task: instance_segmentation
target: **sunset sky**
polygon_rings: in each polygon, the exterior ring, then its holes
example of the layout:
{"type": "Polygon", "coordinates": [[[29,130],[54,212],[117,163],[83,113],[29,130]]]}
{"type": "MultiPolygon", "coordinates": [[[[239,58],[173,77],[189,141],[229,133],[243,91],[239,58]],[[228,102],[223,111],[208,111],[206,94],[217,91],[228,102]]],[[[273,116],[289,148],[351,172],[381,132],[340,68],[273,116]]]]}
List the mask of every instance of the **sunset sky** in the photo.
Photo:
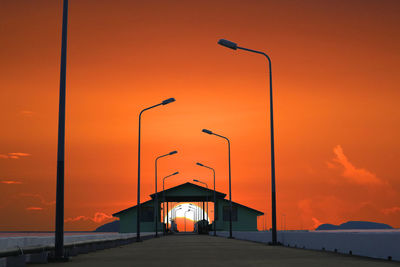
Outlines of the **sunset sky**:
{"type": "MultiPolygon", "coordinates": [[[[136,204],[138,115],[141,109],[173,96],[177,102],[145,112],[142,122],[142,200],[146,201],[154,191],[154,158],[176,149],[180,153],[159,161],[159,178],[179,170],[180,174],[167,180],[167,188],[195,179],[202,179],[212,186],[212,172],[194,164],[200,162],[216,168],[216,189],[228,194],[228,167],[226,141],[203,133],[200,129],[207,128],[230,138],[232,149],[232,200],[267,213],[266,227],[271,228],[269,104],[267,65],[263,56],[217,46],[218,39],[223,38],[237,42],[241,46],[264,51],[272,58],[274,97],[277,207],[278,230],[284,213],[287,229],[313,229],[322,223],[338,224],[351,220],[363,220],[385,223],[400,229],[400,105],[400,2],[396,0],[316,1],[168,1],[70,0],[68,33],[65,180],[65,230],[92,230],[106,222],[112,221],[111,214],[136,204]]],[[[58,109],[61,39],[62,1],[46,0],[7,0],[0,3],[0,231],[19,230],[54,230],[58,109]]]]}

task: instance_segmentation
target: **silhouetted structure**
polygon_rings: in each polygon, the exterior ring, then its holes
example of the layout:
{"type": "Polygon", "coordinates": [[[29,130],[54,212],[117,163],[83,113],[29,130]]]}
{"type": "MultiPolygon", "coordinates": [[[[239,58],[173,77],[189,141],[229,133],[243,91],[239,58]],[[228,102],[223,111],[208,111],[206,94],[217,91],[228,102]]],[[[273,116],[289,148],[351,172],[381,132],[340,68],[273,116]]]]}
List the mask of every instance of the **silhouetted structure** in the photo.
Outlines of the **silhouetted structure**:
{"type": "MultiPolygon", "coordinates": [[[[154,208],[155,198],[158,193],[158,210],[160,210],[161,203],[164,198],[160,197],[165,193],[165,202],[183,202],[187,203],[194,202],[205,202],[213,196],[214,191],[188,182],[157,193],[150,195],[151,200],[141,203],[141,226],[140,226],[143,232],[153,232],[155,223],[154,208]]],[[[264,214],[263,213],[254,209],[245,206],[238,203],[232,202],[233,213],[232,214],[233,230],[238,231],[257,231],[257,217],[264,214]]],[[[216,207],[215,220],[213,223],[218,231],[229,231],[230,227],[229,220],[230,201],[225,199],[226,194],[216,191],[216,207]]],[[[137,205],[113,214],[114,217],[118,217],[120,220],[120,232],[125,233],[134,232],[137,227],[135,219],[137,217],[138,207],[137,205]]],[[[160,230],[167,225],[162,225],[160,221],[158,221],[160,227],[157,229],[160,230]]],[[[173,209],[179,209],[178,205],[173,209]]],[[[162,216],[156,216],[159,218],[162,216]]]]}

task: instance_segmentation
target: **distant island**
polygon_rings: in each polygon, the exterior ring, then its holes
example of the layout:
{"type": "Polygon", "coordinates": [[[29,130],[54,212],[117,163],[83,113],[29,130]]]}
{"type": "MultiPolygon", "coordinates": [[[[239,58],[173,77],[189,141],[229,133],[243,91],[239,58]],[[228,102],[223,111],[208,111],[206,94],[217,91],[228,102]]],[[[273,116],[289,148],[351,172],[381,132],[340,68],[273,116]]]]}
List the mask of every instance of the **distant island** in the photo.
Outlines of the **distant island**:
{"type": "Polygon", "coordinates": [[[94,232],[119,232],[120,227],[120,223],[119,220],[114,221],[109,223],[107,223],[97,228],[94,232]]]}
{"type": "Polygon", "coordinates": [[[318,230],[336,230],[365,229],[392,229],[394,228],[389,225],[381,223],[362,221],[349,221],[347,222],[339,225],[327,224],[322,224],[315,229],[318,230]]]}

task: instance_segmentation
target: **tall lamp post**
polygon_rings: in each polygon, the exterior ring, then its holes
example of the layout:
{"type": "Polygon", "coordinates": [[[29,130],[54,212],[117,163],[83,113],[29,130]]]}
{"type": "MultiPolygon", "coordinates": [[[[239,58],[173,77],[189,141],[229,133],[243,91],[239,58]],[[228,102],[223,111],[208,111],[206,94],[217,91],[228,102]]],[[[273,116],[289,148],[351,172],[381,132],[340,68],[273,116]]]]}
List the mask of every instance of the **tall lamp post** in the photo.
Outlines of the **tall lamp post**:
{"type": "MultiPolygon", "coordinates": [[[[208,186],[207,183],[201,181],[196,179],[193,179],[194,182],[196,182],[206,185],[207,191],[208,191],[208,186]]],[[[208,192],[207,193],[206,197],[207,207],[207,219],[206,219],[208,222],[208,192]]],[[[203,219],[205,219],[204,217],[203,219]]]]}
{"type": "Polygon", "coordinates": [[[58,139],[57,162],[57,173],[56,196],[56,205],[55,228],[55,260],[62,261],[67,259],[64,255],[64,167],[65,145],[65,118],[66,84],[66,73],[67,39],[68,11],[68,0],[63,0],[62,40],[61,49],[60,79],[59,111],[58,126],[58,139]]]}
{"type": "MultiPolygon", "coordinates": [[[[187,211],[185,212],[193,212],[194,215],[195,213],[195,209],[194,209],[190,207],[189,207],[187,211]]],[[[185,233],[186,231],[186,214],[185,216],[185,233]]]]}
{"type": "Polygon", "coordinates": [[[198,220],[197,215],[197,211],[198,207],[195,205],[191,205],[193,204],[189,203],[189,209],[191,208],[193,209],[194,217],[194,225],[196,224],[198,220]]]}
{"type": "Polygon", "coordinates": [[[228,145],[228,154],[229,172],[229,200],[230,206],[229,215],[230,227],[229,234],[229,238],[233,238],[232,231],[232,206],[231,187],[231,165],[230,146],[230,142],[228,138],[224,136],[214,133],[212,131],[205,129],[203,129],[202,132],[222,138],[226,140],[228,145]]]}
{"type": "Polygon", "coordinates": [[[272,244],[276,246],[277,242],[276,217],[276,200],[275,177],[275,162],[274,139],[274,134],[273,111],[273,101],[272,78],[272,73],[271,60],[269,56],[265,53],[261,51],[258,51],[242,47],[240,47],[235,43],[224,39],[220,39],[217,43],[221,45],[234,50],[238,49],[259,54],[265,56],[268,62],[269,70],[270,107],[270,127],[271,135],[270,133],[271,141],[271,181],[272,213],[272,244]]]}
{"type": "Polygon", "coordinates": [[[177,151],[173,151],[171,152],[157,157],[155,161],[155,202],[154,206],[155,216],[154,214],[155,220],[155,236],[158,237],[158,216],[159,212],[158,207],[158,199],[157,182],[157,165],[158,159],[171,155],[173,155],[177,153],[177,151]]]}
{"type": "Polygon", "coordinates": [[[184,227],[186,233],[186,213],[190,211],[191,210],[188,210],[184,212],[184,227]]]}
{"type": "Polygon", "coordinates": [[[176,213],[177,211],[182,209],[182,207],[180,207],[176,209],[175,207],[173,217],[176,221],[176,213]]]}
{"type": "MultiPolygon", "coordinates": [[[[165,192],[164,188],[165,180],[166,179],[172,176],[179,174],[179,172],[175,172],[175,173],[169,175],[163,178],[163,222],[165,218],[165,192]]],[[[165,231],[163,226],[163,231],[165,236],[165,231]]],[[[167,226],[168,224],[168,217],[167,219],[167,226]]],[[[168,216],[168,210],[167,212],[167,218],[168,216]]]]}
{"type": "Polygon", "coordinates": [[[214,197],[213,195],[214,199],[214,236],[216,236],[216,214],[215,216],[216,210],[216,198],[215,181],[215,172],[214,168],[207,166],[197,162],[196,164],[199,166],[207,168],[212,170],[213,172],[213,176],[214,192],[214,197]]]}
{"type": "Polygon", "coordinates": [[[160,103],[144,109],[139,113],[139,117],[138,138],[138,174],[137,179],[138,183],[137,190],[137,229],[136,240],[137,242],[141,241],[140,234],[140,214],[141,210],[140,199],[140,169],[141,163],[140,159],[141,153],[141,117],[143,112],[161,105],[166,105],[175,101],[175,99],[174,98],[170,98],[165,100],[160,103]]]}

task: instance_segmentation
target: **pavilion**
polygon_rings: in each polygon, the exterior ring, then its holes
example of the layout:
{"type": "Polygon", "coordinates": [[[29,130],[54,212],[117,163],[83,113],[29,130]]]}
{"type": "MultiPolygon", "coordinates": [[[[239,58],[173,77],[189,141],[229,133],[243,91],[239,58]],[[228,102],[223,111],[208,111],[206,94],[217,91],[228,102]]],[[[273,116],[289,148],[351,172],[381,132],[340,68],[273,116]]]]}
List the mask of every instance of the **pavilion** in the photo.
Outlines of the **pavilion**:
{"type": "MultiPolygon", "coordinates": [[[[161,211],[161,206],[164,201],[166,205],[167,214],[172,214],[177,205],[171,207],[173,203],[194,203],[198,202],[202,203],[201,213],[204,214],[206,202],[210,202],[210,206],[216,211],[215,215],[216,227],[217,231],[229,231],[229,200],[225,199],[226,194],[216,191],[216,204],[215,209],[213,204],[214,194],[213,190],[188,182],[157,193],[159,211],[161,211]]],[[[232,225],[233,231],[257,231],[257,217],[264,214],[262,212],[234,202],[232,202],[232,225]]],[[[141,223],[140,227],[142,232],[154,232],[155,228],[155,215],[154,209],[156,193],[150,195],[151,200],[141,203],[141,223]]],[[[112,214],[114,217],[118,217],[120,221],[120,233],[126,233],[136,232],[136,227],[137,205],[112,214]]],[[[158,231],[162,231],[165,226],[161,223],[162,213],[157,216],[158,226],[158,231]]],[[[210,221],[214,219],[212,215],[210,221]]],[[[168,218],[166,222],[170,220],[168,218]]]]}

